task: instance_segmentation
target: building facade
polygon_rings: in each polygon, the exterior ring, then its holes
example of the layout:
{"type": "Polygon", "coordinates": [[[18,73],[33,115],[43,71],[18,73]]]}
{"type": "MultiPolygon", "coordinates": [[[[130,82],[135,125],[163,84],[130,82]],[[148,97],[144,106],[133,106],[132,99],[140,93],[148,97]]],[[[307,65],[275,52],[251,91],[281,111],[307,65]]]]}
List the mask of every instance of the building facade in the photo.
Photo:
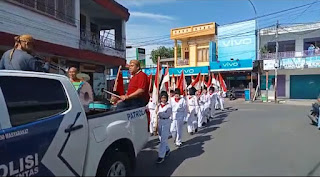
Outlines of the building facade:
{"type": "Polygon", "coordinates": [[[266,90],[267,87],[269,90],[273,88],[275,73],[275,67],[278,67],[278,85],[277,89],[278,93],[278,97],[294,99],[315,99],[320,93],[320,51],[318,47],[320,46],[320,23],[313,23],[311,24],[302,24],[287,26],[281,26],[278,30],[278,42],[279,46],[278,53],[278,63],[276,60],[275,45],[276,47],[275,38],[275,28],[264,29],[260,31],[261,40],[260,47],[264,49],[264,52],[260,54],[260,59],[263,60],[263,66],[264,74],[261,78],[261,89],[266,90]],[[268,88],[266,85],[266,75],[268,75],[268,88]]]}
{"type": "MultiPolygon", "coordinates": [[[[126,22],[129,18],[128,10],[113,0],[23,0],[2,0],[0,3],[0,56],[7,50],[13,48],[15,36],[23,34],[31,34],[35,40],[35,53],[43,57],[50,57],[53,63],[64,68],[75,66],[79,68],[80,72],[87,73],[91,78],[89,82],[93,87],[96,96],[102,95],[101,88],[105,87],[105,74],[108,74],[110,68],[121,65],[125,66],[126,62],[125,57],[125,26],[126,22]]],[[[61,73],[61,71],[52,69],[50,72],[55,73],[61,73]]]]}
{"type": "Polygon", "coordinates": [[[171,37],[174,41],[175,46],[174,63],[175,68],[197,67],[198,66],[209,66],[209,52],[210,42],[216,40],[216,36],[217,32],[216,27],[216,23],[212,22],[213,23],[209,23],[191,26],[179,28],[171,29],[171,37]],[[178,56],[177,49],[179,40],[181,47],[181,56],[179,59],[178,56]]]}

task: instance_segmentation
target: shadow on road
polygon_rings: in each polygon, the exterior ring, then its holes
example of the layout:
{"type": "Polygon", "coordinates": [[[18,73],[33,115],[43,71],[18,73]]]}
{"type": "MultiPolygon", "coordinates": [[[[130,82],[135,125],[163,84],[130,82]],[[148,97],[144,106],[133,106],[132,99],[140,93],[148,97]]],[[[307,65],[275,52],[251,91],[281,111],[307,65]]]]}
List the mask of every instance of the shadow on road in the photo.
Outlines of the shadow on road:
{"type": "MultiPolygon", "coordinates": [[[[207,133],[210,133],[220,128],[218,125],[228,121],[225,120],[231,112],[238,110],[229,108],[224,111],[216,112],[212,120],[208,123],[207,123],[205,127],[200,129],[195,135],[191,137],[188,134],[187,137],[184,133],[184,139],[189,139],[184,142],[182,147],[178,149],[170,149],[172,150],[169,157],[161,164],[156,164],[155,161],[158,157],[158,147],[159,142],[158,138],[154,138],[148,142],[145,149],[139,153],[137,160],[137,168],[134,176],[171,176],[175,171],[185,160],[196,157],[200,156],[204,153],[203,146],[205,142],[214,139],[211,135],[207,135],[207,133]]],[[[172,144],[172,139],[168,142],[172,144]]]]}

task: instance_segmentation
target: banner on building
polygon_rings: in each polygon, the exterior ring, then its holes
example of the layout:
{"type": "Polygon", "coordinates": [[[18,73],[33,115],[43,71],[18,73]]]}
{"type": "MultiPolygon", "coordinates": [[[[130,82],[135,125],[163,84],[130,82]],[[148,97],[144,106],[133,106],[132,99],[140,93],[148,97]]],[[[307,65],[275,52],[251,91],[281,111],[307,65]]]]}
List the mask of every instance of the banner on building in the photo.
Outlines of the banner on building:
{"type": "Polygon", "coordinates": [[[198,75],[199,73],[204,74],[208,74],[209,71],[208,66],[205,66],[201,67],[193,67],[177,68],[169,68],[169,74],[171,75],[175,74],[173,75],[180,75],[183,69],[183,71],[185,76],[198,75]]]}
{"type": "MultiPolygon", "coordinates": [[[[291,58],[281,59],[279,63],[280,64],[280,68],[278,69],[293,69],[312,68],[320,68],[320,56],[313,56],[315,57],[297,58],[291,58]]],[[[263,63],[263,69],[266,70],[275,70],[275,60],[264,60],[263,63]]]]}

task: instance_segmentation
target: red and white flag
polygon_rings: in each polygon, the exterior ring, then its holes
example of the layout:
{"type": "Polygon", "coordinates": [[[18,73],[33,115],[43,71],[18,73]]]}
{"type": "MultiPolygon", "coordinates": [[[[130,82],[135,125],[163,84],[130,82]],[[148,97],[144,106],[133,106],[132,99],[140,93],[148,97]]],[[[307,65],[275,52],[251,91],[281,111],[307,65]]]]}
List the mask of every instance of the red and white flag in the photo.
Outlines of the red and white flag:
{"type": "Polygon", "coordinates": [[[152,75],[151,73],[148,77],[149,87],[149,94],[152,90],[152,75]]]}
{"type": "Polygon", "coordinates": [[[200,89],[201,85],[200,81],[200,77],[201,75],[200,74],[202,73],[199,73],[192,83],[188,86],[188,89],[192,87],[195,87],[198,91],[200,89]]]}
{"type": "Polygon", "coordinates": [[[159,92],[160,80],[162,76],[161,72],[160,59],[158,59],[156,71],[154,84],[153,85],[152,100],[152,102],[158,104],[159,100],[159,92]]]}
{"type": "Polygon", "coordinates": [[[201,86],[203,89],[206,84],[205,83],[205,75],[202,75],[201,80],[201,86]]]}
{"type": "Polygon", "coordinates": [[[219,74],[217,75],[215,81],[216,79],[216,84],[218,88],[219,91],[220,89],[220,85],[219,78],[219,74]]]}
{"type": "Polygon", "coordinates": [[[212,73],[212,77],[211,82],[212,85],[217,88],[218,86],[218,84],[216,79],[214,73],[212,73]]]}
{"type": "Polygon", "coordinates": [[[225,94],[227,91],[227,87],[223,78],[221,74],[219,72],[219,80],[221,87],[222,90],[225,94]]]}
{"type": "Polygon", "coordinates": [[[114,91],[118,92],[118,93],[120,96],[125,94],[124,88],[123,77],[122,72],[121,70],[122,66],[119,66],[118,72],[117,74],[117,78],[116,78],[113,90],[114,91]]]}
{"type": "Polygon", "coordinates": [[[160,87],[160,91],[167,91],[168,93],[169,89],[169,86],[170,78],[168,65],[164,76],[160,87]]]}
{"type": "Polygon", "coordinates": [[[209,89],[209,86],[210,88],[212,83],[211,78],[212,78],[210,74],[208,74],[208,80],[206,84],[207,89],[209,89]]]}
{"type": "Polygon", "coordinates": [[[179,78],[178,85],[177,83],[177,88],[179,88],[182,95],[183,94],[185,97],[185,93],[184,90],[188,89],[187,88],[187,84],[184,74],[183,69],[179,78]]]}
{"type": "Polygon", "coordinates": [[[173,73],[171,80],[171,89],[174,90],[176,89],[176,83],[174,74],[173,73]]]}
{"type": "Polygon", "coordinates": [[[192,84],[195,80],[194,76],[192,74],[191,78],[191,82],[192,84]]]}

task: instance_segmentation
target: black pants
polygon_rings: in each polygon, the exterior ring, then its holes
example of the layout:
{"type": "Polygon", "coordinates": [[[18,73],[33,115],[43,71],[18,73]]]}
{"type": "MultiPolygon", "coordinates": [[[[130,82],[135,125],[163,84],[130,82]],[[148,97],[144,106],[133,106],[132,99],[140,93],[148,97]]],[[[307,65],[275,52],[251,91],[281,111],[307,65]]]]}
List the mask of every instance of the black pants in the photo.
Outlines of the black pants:
{"type": "Polygon", "coordinates": [[[118,104],[116,110],[125,109],[130,109],[142,107],[147,105],[147,102],[144,100],[140,98],[133,98],[135,99],[126,100],[118,104]]]}

